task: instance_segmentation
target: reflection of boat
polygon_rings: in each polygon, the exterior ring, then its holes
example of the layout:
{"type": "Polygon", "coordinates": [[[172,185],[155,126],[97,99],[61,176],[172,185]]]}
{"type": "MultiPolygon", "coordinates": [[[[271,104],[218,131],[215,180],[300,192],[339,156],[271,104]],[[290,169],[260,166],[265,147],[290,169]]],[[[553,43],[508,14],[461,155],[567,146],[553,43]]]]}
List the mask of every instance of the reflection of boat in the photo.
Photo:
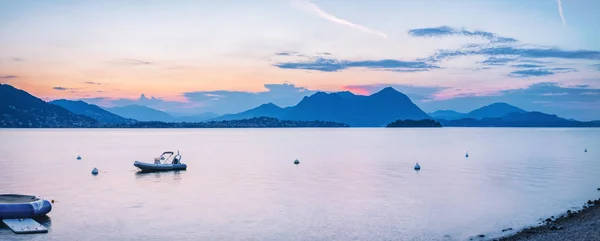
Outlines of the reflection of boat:
{"type": "Polygon", "coordinates": [[[150,163],[135,161],[133,166],[140,168],[142,172],[154,172],[161,171],[182,170],[186,170],[188,165],[181,163],[181,156],[179,153],[175,154],[171,150],[163,153],[160,157],[154,159],[154,163],[150,163]]]}
{"type": "Polygon", "coordinates": [[[48,201],[35,196],[14,194],[2,194],[0,197],[0,219],[25,218],[29,218],[38,217],[46,214],[50,212],[52,208],[51,203],[48,201]]]}

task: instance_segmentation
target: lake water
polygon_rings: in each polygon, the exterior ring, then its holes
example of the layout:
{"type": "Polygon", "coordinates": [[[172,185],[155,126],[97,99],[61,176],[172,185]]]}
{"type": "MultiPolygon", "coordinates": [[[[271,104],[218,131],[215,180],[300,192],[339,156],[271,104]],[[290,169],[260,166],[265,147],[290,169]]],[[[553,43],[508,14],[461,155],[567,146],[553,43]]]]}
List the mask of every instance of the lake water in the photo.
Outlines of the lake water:
{"type": "Polygon", "coordinates": [[[538,223],[539,219],[581,207],[586,200],[600,198],[600,136],[600,129],[456,128],[422,129],[334,129],[142,129],[0,130],[0,193],[32,194],[56,201],[48,220],[41,221],[50,228],[49,234],[15,235],[6,226],[0,226],[0,240],[341,240],[464,240],[483,233],[487,238],[502,235],[501,229],[512,228],[517,229],[538,223]],[[151,161],[165,150],[181,151],[187,171],[144,174],[138,174],[133,161],[151,161]],[[97,177],[89,173],[94,166],[101,171],[97,177]],[[416,161],[421,164],[421,172],[413,171],[416,161]],[[292,163],[297,157],[301,163],[297,166],[292,163]],[[75,160],[79,154],[84,160],[75,160]]]}

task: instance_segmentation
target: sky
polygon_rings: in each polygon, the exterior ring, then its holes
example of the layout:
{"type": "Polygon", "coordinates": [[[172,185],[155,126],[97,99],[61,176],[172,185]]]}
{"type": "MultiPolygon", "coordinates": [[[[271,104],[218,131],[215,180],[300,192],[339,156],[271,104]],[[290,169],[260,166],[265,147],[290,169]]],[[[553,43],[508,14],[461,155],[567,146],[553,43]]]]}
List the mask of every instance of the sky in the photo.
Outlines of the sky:
{"type": "Polygon", "coordinates": [[[139,1],[0,0],[0,83],[11,84],[45,100],[62,99],[79,99],[106,107],[139,104],[181,115],[199,114],[204,112],[235,113],[269,102],[282,106],[296,105],[304,96],[319,92],[351,91],[356,94],[369,95],[389,85],[406,94],[426,112],[449,108],[463,113],[500,100],[527,110],[544,112],[582,120],[600,119],[600,14],[600,0],[455,0],[360,1],[356,0],[307,0],[139,1]]]}

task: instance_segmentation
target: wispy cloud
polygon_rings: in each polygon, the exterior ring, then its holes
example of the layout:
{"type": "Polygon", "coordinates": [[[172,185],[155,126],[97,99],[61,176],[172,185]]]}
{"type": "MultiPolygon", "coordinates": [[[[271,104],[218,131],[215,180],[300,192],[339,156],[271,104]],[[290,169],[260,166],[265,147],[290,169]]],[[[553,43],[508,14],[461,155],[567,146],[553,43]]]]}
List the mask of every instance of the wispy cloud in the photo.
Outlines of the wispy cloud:
{"type": "Polygon", "coordinates": [[[279,53],[275,53],[275,55],[280,56],[292,56],[296,54],[296,52],[277,52],[279,53]]]}
{"type": "Polygon", "coordinates": [[[63,91],[71,89],[69,88],[63,87],[57,86],[58,87],[53,87],[54,90],[63,91]]]}
{"type": "Polygon", "coordinates": [[[114,61],[110,61],[110,63],[124,65],[130,65],[134,66],[145,65],[154,65],[154,63],[146,61],[135,59],[121,59],[114,61]]]}
{"type": "Polygon", "coordinates": [[[17,78],[17,76],[13,75],[8,75],[6,76],[0,76],[0,79],[10,79],[17,78]]]}
{"type": "Polygon", "coordinates": [[[490,57],[485,60],[479,63],[486,65],[504,65],[511,62],[515,61],[517,59],[511,58],[492,57],[490,57]]]}
{"type": "Polygon", "coordinates": [[[307,10],[316,14],[320,17],[334,23],[347,26],[363,32],[375,35],[384,38],[388,38],[388,35],[382,32],[368,28],[364,26],[339,18],[333,15],[326,12],[310,0],[292,0],[293,4],[300,7],[303,9],[307,10]]]}
{"type": "Polygon", "coordinates": [[[412,29],[408,31],[409,36],[422,37],[434,37],[457,36],[480,37],[488,40],[495,43],[510,43],[517,42],[517,40],[513,38],[502,37],[496,34],[489,32],[476,30],[472,31],[464,29],[458,29],[447,26],[439,26],[441,27],[424,28],[412,29]]]}
{"type": "Polygon", "coordinates": [[[93,82],[87,81],[89,82],[84,82],[85,84],[96,85],[104,85],[102,83],[94,82],[93,82]]]}
{"type": "Polygon", "coordinates": [[[544,76],[553,75],[557,73],[563,73],[574,72],[578,70],[571,68],[539,68],[537,69],[529,69],[514,71],[509,74],[509,77],[518,78],[535,77],[540,76],[544,76]]]}
{"type": "Polygon", "coordinates": [[[566,22],[563,11],[562,4],[561,0],[557,0],[558,6],[559,14],[564,26],[566,26],[566,22]]]}
{"type": "Polygon", "coordinates": [[[517,65],[513,65],[510,67],[519,68],[540,68],[545,67],[541,65],[529,64],[515,64],[517,65]]]}
{"type": "Polygon", "coordinates": [[[364,68],[375,69],[398,72],[421,72],[439,68],[438,66],[432,65],[422,61],[406,61],[390,59],[376,60],[371,60],[353,61],[319,57],[315,57],[308,61],[286,62],[275,64],[274,66],[284,69],[294,69],[313,70],[325,72],[334,72],[350,68],[364,68]]]}
{"type": "MultiPolygon", "coordinates": [[[[480,55],[488,58],[480,64],[498,66],[505,65],[516,61],[524,63],[552,63],[547,61],[540,61],[540,59],[588,60],[600,60],[600,51],[592,50],[566,50],[553,47],[520,44],[518,40],[512,38],[504,37],[494,33],[483,31],[472,31],[463,29],[459,30],[448,26],[442,26],[438,27],[411,29],[408,34],[414,37],[434,37],[463,36],[480,37],[491,41],[485,44],[469,44],[457,49],[440,49],[434,54],[425,59],[430,63],[436,63],[440,61],[465,56],[473,56],[480,55]]],[[[521,70],[513,72],[513,76],[532,75],[540,76],[543,75],[550,75],[554,72],[546,70],[521,70]]],[[[513,66],[519,68],[526,68],[525,65],[513,66]]],[[[534,67],[533,65],[528,67],[534,67]]]]}

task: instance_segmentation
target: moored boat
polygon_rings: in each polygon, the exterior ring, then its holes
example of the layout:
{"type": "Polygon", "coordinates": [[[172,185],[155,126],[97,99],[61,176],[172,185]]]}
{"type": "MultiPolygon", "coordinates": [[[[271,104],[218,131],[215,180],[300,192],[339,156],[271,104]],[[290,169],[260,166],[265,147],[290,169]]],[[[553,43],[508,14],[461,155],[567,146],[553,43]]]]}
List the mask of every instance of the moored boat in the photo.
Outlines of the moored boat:
{"type": "Polygon", "coordinates": [[[175,154],[171,151],[166,151],[161,156],[154,159],[154,163],[141,162],[137,161],[134,162],[134,166],[138,167],[142,172],[154,172],[162,171],[183,170],[187,170],[187,165],[181,162],[181,156],[179,153],[175,154]]]}

